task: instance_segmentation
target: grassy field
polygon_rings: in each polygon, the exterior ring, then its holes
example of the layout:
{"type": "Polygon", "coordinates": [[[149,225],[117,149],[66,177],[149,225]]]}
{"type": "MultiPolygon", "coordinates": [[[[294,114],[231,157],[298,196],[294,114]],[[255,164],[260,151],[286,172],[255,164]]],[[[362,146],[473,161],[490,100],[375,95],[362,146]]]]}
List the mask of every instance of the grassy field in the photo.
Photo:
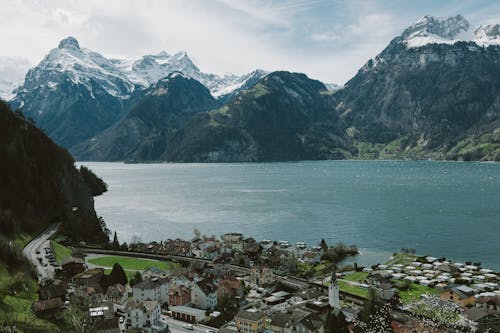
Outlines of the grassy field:
{"type": "Polygon", "coordinates": [[[366,281],[367,276],[368,278],[369,273],[363,272],[354,272],[356,273],[349,274],[344,277],[345,281],[346,280],[352,281],[360,283],[365,283],[366,281]]]}
{"type": "Polygon", "coordinates": [[[399,294],[403,303],[408,303],[419,298],[421,294],[436,294],[439,292],[435,289],[424,286],[416,284],[410,284],[409,289],[406,291],[399,291],[399,294]]]}
{"type": "Polygon", "coordinates": [[[21,249],[25,247],[25,245],[31,241],[33,237],[30,235],[26,233],[21,233],[16,237],[15,241],[19,246],[21,249]]]}
{"type": "Polygon", "coordinates": [[[146,269],[150,267],[156,267],[163,270],[170,270],[178,266],[178,264],[170,262],[161,261],[153,260],[138,258],[117,256],[102,256],[104,257],[93,258],[88,260],[89,263],[99,266],[107,268],[111,268],[115,263],[119,263],[125,270],[137,271],[141,271],[146,269]]]}
{"type": "Polygon", "coordinates": [[[54,251],[56,262],[59,263],[64,259],[71,256],[73,251],[69,248],[64,246],[53,240],[51,240],[51,246],[54,251]]]}
{"type": "Polygon", "coordinates": [[[368,298],[368,290],[360,287],[358,286],[352,285],[345,281],[340,281],[339,279],[338,283],[339,289],[344,292],[365,298],[368,298]]]}
{"type": "MultiPolygon", "coordinates": [[[[26,279],[25,282],[27,289],[15,295],[5,295],[0,301],[0,323],[8,323],[15,324],[19,328],[27,327],[32,331],[38,331],[42,332],[55,330],[58,328],[52,323],[35,316],[31,309],[32,302],[38,299],[36,293],[37,287],[36,282],[30,279],[26,279]]],[[[4,263],[0,261],[0,284],[2,289],[4,284],[8,282],[11,276],[8,272],[4,263]]]]}
{"type": "Polygon", "coordinates": [[[398,253],[397,253],[393,256],[394,257],[385,263],[387,265],[393,265],[397,264],[408,265],[412,263],[415,260],[416,256],[408,254],[398,253]]]}

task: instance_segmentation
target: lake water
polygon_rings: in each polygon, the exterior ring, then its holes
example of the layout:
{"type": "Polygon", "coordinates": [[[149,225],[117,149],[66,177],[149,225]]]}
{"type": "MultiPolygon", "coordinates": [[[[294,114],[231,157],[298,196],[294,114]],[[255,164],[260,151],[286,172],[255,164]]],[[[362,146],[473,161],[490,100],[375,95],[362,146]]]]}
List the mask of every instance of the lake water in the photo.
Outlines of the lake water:
{"type": "Polygon", "coordinates": [[[419,254],[443,256],[460,261],[482,261],[483,266],[500,270],[500,163],[474,163],[419,161],[313,161],[292,163],[230,164],[135,164],[82,162],[108,183],[110,191],[95,199],[96,212],[103,216],[111,230],[116,230],[120,240],[129,242],[134,235],[146,241],[174,238],[191,238],[196,227],[205,235],[219,235],[226,232],[242,232],[259,240],[264,239],[299,241],[316,244],[323,238],[329,243],[338,242],[357,245],[365,255],[356,259],[361,265],[384,259],[402,247],[415,248],[419,254]]]}

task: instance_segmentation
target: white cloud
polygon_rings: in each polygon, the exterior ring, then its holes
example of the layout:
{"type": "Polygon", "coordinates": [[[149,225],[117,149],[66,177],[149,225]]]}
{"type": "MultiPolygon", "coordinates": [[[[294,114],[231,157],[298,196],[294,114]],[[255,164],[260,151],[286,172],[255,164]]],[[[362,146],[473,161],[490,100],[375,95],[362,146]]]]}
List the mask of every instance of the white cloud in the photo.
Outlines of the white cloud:
{"type": "MultiPolygon", "coordinates": [[[[71,35],[77,38],[82,46],[89,48],[109,57],[135,57],[164,50],[170,53],[182,50],[187,51],[189,55],[203,71],[219,73],[229,72],[242,73],[258,68],[269,70],[282,69],[303,72],[312,77],[331,82],[343,83],[354,75],[359,67],[383,49],[391,39],[420,16],[427,14],[446,15],[459,0],[453,0],[452,4],[439,6],[431,0],[423,0],[415,4],[404,1],[350,0],[210,0],[147,0],[48,0],[44,1],[28,0],[3,0],[0,9],[1,48],[0,56],[22,56],[37,64],[51,48],[56,47],[61,39],[71,35]]],[[[492,21],[499,16],[499,5],[492,1],[487,13],[479,9],[484,4],[472,6],[469,2],[463,2],[463,14],[471,13],[478,21],[482,16],[492,21]]]]}

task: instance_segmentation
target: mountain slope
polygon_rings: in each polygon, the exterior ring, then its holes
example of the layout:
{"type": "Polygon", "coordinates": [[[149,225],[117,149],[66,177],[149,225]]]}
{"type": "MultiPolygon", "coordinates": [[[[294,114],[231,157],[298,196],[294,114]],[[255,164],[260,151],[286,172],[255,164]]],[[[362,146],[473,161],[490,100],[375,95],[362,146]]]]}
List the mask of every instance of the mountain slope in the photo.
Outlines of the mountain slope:
{"type": "Polygon", "coordinates": [[[161,80],[147,90],[144,97],[117,123],[99,135],[73,148],[74,156],[79,160],[134,161],[141,161],[164,160],[170,137],[196,113],[209,110],[220,105],[211,95],[209,91],[200,83],[179,73],[174,73],[161,80]]]}
{"type": "Polygon", "coordinates": [[[460,16],[452,19],[442,20],[426,18],[404,31],[402,35],[396,38],[378,55],[359,70],[356,76],[347,83],[344,88],[333,95],[337,105],[336,109],[343,120],[350,125],[349,131],[355,140],[373,145],[367,148],[365,144],[358,145],[361,157],[405,158],[474,159],[499,160],[500,147],[498,139],[500,108],[500,46],[491,44],[484,48],[474,41],[460,41],[458,37],[470,28],[468,23],[460,16]],[[363,155],[369,151],[376,153],[368,155],[363,155]]]}
{"type": "Polygon", "coordinates": [[[284,72],[273,72],[262,79],[251,88],[242,92],[224,107],[197,115],[173,137],[167,151],[167,161],[198,162],[254,161],[280,161],[310,159],[345,158],[351,156],[344,150],[347,146],[344,140],[344,126],[336,114],[330,101],[330,94],[321,82],[309,79],[303,74],[284,72]]]}
{"type": "Polygon", "coordinates": [[[62,222],[64,232],[76,240],[84,239],[99,242],[108,238],[102,231],[94,210],[92,192],[87,181],[91,181],[97,184],[95,176],[86,169],[83,174],[74,167],[74,160],[65,150],[56,145],[41,131],[19,115],[14,114],[4,102],[0,100],[0,154],[1,158],[0,169],[0,230],[3,235],[14,235],[20,231],[33,232],[39,230],[41,226],[56,222],[62,222]]]}

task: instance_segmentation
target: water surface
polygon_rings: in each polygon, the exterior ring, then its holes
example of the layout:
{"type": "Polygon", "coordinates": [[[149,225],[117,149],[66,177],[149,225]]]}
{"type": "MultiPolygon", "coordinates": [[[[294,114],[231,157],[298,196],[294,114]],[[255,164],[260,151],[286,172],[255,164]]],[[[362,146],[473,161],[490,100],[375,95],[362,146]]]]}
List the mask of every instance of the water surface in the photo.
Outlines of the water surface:
{"type": "Polygon", "coordinates": [[[243,164],[153,164],[85,163],[108,183],[110,191],[95,199],[96,212],[104,217],[110,229],[117,231],[121,241],[130,241],[134,235],[146,241],[180,237],[191,238],[195,227],[206,235],[235,231],[260,239],[299,241],[316,244],[324,237],[327,243],[340,242],[358,245],[371,261],[385,257],[403,247],[416,248],[418,253],[449,257],[458,260],[482,261],[484,266],[500,270],[500,163],[470,163],[423,161],[314,161],[314,162],[243,164]]]}

